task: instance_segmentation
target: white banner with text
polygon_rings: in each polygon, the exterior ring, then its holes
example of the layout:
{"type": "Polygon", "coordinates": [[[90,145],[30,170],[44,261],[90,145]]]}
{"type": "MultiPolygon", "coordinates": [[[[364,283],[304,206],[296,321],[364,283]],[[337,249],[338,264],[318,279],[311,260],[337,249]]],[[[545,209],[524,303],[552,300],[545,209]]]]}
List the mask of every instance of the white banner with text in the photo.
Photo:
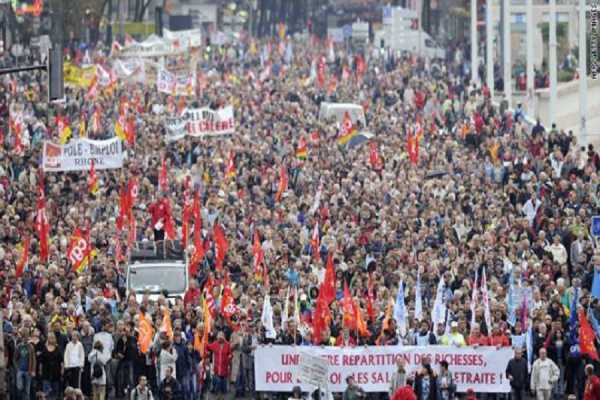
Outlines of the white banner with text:
{"type": "Polygon", "coordinates": [[[51,172],[68,171],[76,171],[89,170],[91,166],[91,160],[94,160],[95,169],[99,170],[104,169],[114,169],[122,167],[125,154],[121,140],[117,138],[99,141],[84,138],[72,140],[68,143],[63,145],[45,141],[43,149],[43,170],[51,172]]]}
{"type": "Polygon", "coordinates": [[[255,369],[256,389],[260,391],[281,392],[291,391],[294,386],[299,385],[305,390],[314,390],[314,385],[300,383],[302,354],[306,353],[324,358],[328,361],[328,388],[335,393],[345,391],[347,376],[353,376],[357,384],[368,392],[387,392],[393,374],[397,369],[397,360],[405,360],[407,372],[413,374],[421,368],[423,360],[428,359],[433,369],[439,373],[439,363],[443,360],[447,361],[459,392],[466,392],[469,388],[480,393],[505,393],[510,391],[509,381],[505,378],[505,369],[513,354],[512,348],[480,347],[476,348],[466,347],[462,348],[441,346],[380,346],[356,347],[278,346],[260,346],[255,353],[255,369]]]}

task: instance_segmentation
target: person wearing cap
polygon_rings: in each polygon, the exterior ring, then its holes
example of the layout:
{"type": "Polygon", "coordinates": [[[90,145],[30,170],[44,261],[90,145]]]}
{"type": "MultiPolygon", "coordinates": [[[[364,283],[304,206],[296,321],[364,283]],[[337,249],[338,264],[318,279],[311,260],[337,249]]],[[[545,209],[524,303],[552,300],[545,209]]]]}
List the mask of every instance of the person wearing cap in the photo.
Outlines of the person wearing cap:
{"type": "Polygon", "coordinates": [[[440,342],[441,345],[462,347],[466,346],[466,343],[464,337],[458,330],[458,324],[456,321],[452,321],[450,325],[450,331],[442,336],[440,342]]]}

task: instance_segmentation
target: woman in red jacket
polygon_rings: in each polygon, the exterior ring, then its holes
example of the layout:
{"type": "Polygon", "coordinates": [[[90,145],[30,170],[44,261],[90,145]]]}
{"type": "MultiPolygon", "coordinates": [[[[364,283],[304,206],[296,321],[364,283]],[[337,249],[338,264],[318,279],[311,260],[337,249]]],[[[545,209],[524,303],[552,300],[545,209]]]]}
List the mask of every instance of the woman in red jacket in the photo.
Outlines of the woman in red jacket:
{"type": "Polygon", "coordinates": [[[229,376],[230,369],[233,356],[229,342],[225,340],[224,332],[219,331],[217,335],[217,340],[206,347],[213,355],[214,377],[213,382],[215,391],[218,399],[223,399],[227,393],[227,383],[229,376]]]}
{"type": "Polygon", "coordinates": [[[584,400],[600,400],[600,378],[594,374],[594,365],[589,364],[585,367],[586,381],[584,396],[584,400]]]}

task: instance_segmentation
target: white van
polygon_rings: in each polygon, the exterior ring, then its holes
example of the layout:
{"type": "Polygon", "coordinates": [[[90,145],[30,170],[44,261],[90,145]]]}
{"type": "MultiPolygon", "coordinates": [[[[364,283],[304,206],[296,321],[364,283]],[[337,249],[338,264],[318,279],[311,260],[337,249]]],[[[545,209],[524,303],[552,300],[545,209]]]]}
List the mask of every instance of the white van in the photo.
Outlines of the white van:
{"type": "Polygon", "coordinates": [[[170,302],[178,298],[183,299],[189,287],[189,275],[187,261],[183,249],[178,241],[163,241],[159,242],[145,241],[136,243],[134,248],[131,252],[127,269],[126,278],[127,295],[135,293],[137,302],[141,301],[144,294],[148,293],[151,300],[155,300],[161,295],[165,295],[170,302]]]}
{"type": "Polygon", "coordinates": [[[438,44],[435,41],[427,32],[422,31],[420,36],[418,30],[407,30],[400,34],[390,37],[386,34],[384,30],[380,30],[375,33],[375,45],[380,46],[383,42],[384,47],[393,49],[394,50],[411,52],[415,54],[419,54],[419,39],[421,42],[421,46],[420,50],[422,55],[430,59],[434,59],[438,58],[445,59],[446,54],[446,50],[438,44]]]}
{"type": "Polygon", "coordinates": [[[363,107],[357,104],[347,103],[333,103],[323,102],[320,107],[319,116],[319,120],[328,120],[332,118],[337,122],[342,122],[345,113],[348,112],[353,122],[360,121],[363,128],[366,126],[366,122],[363,107]]]}

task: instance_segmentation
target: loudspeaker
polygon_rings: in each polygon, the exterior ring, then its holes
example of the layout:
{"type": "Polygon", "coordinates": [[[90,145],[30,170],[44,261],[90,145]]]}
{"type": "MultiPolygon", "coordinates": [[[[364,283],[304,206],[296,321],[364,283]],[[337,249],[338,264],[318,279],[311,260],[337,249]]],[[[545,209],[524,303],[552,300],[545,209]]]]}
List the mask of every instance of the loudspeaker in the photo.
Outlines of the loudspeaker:
{"type": "Polygon", "coordinates": [[[64,87],[63,64],[63,53],[62,48],[58,46],[55,46],[49,50],[48,65],[48,102],[64,99],[64,87]]]}
{"type": "Polygon", "coordinates": [[[155,8],[155,34],[160,37],[164,36],[163,35],[163,8],[159,6],[155,8]]]}

